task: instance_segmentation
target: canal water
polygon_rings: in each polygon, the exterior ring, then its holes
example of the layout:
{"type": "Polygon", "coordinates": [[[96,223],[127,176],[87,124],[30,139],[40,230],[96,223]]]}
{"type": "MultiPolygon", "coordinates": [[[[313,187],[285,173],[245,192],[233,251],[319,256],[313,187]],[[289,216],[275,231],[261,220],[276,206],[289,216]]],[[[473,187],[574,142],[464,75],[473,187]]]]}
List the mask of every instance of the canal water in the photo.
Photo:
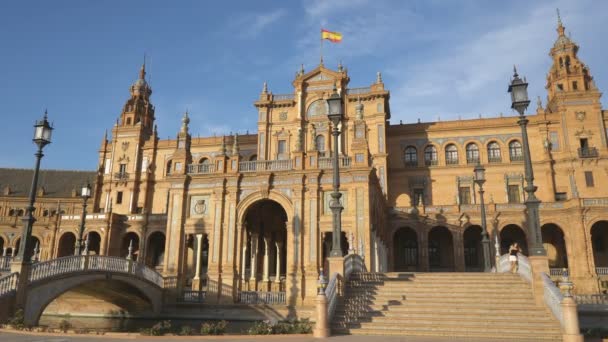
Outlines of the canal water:
{"type": "MultiPolygon", "coordinates": [[[[167,320],[171,321],[173,331],[178,332],[182,326],[189,325],[195,333],[200,332],[201,324],[205,322],[218,322],[213,320],[193,319],[170,319],[156,318],[152,319],[142,318],[83,317],[79,316],[49,315],[42,315],[39,322],[39,326],[47,326],[51,328],[58,329],[61,321],[66,320],[71,323],[72,329],[82,329],[112,332],[138,332],[142,329],[149,328],[160,321],[167,320]]],[[[244,334],[256,321],[229,321],[226,330],[226,334],[244,334]]]]}

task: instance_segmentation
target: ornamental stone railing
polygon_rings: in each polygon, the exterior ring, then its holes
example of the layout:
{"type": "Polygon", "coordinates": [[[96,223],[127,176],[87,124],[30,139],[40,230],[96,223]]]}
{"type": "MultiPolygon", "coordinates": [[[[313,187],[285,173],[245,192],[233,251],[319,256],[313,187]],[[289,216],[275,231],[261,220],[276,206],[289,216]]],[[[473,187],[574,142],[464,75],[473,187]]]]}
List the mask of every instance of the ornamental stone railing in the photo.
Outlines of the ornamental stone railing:
{"type": "Polygon", "coordinates": [[[203,303],[206,297],[206,291],[199,291],[185,290],[181,293],[183,294],[178,299],[179,302],[188,303],[203,303]]]}
{"type": "Polygon", "coordinates": [[[351,95],[363,94],[368,93],[372,90],[371,89],[370,87],[360,87],[356,88],[347,88],[346,90],[346,94],[351,95]]]}
{"type": "Polygon", "coordinates": [[[0,256],[0,272],[5,271],[5,272],[10,270],[10,265],[12,260],[12,256],[0,256]]]}
{"type": "Polygon", "coordinates": [[[543,282],[544,294],[544,298],[545,302],[550,309],[554,316],[560,323],[563,328],[564,325],[564,318],[562,306],[561,304],[564,298],[564,297],[560,291],[555,285],[555,284],[546,273],[542,273],[541,278],[543,282]]]}
{"type": "Polygon", "coordinates": [[[13,293],[17,290],[18,280],[18,273],[13,273],[6,275],[7,276],[0,277],[0,297],[13,293]]]}
{"type": "Polygon", "coordinates": [[[596,274],[599,275],[608,275],[608,267],[596,267],[596,274]]]}
{"type": "MultiPolygon", "coordinates": [[[[319,158],[319,162],[318,164],[320,169],[333,169],[333,157],[321,157],[319,158]]],[[[338,161],[340,169],[341,168],[349,168],[351,165],[351,157],[347,156],[339,156],[338,161]]]]}
{"type": "Polygon", "coordinates": [[[85,255],[81,256],[69,256],[33,264],[32,265],[29,276],[29,282],[34,282],[69,273],[88,271],[102,271],[128,274],[149,281],[160,287],[164,287],[164,279],[158,272],[144,265],[125,258],[106,256],[92,256],[85,255]]]}
{"type": "Polygon", "coordinates": [[[608,306],[608,294],[589,294],[587,295],[575,295],[575,300],[578,305],[595,305],[608,306]]]}
{"type": "Polygon", "coordinates": [[[277,305],[281,305],[286,303],[286,292],[255,291],[240,291],[238,297],[238,302],[245,304],[258,304],[277,305]]]}
{"type": "Polygon", "coordinates": [[[273,94],[272,96],[272,100],[275,101],[293,100],[295,99],[295,95],[293,94],[273,94]]]}
{"type": "Polygon", "coordinates": [[[251,172],[268,171],[293,170],[293,160],[289,159],[284,160],[267,160],[247,161],[239,162],[239,172],[251,172]]]}
{"type": "Polygon", "coordinates": [[[327,314],[328,322],[332,322],[336,307],[337,307],[339,291],[340,274],[336,272],[332,275],[328,284],[325,290],[325,294],[327,299],[327,314]]]}
{"type": "MultiPolygon", "coordinates": [[[[529,261],[527,257],[520,253],[517,257],[518,257],[518,262],[517,273],[528,282],[531,283],[532,281],[532,270],[529,261]]],[[[504,254],[499,258],[497,273],[506,273],[511,272],[511,264],[509,260],[509,254],[504,254]]]]}
{"type": "Polygon", "coordinates": [[[215,173],[216,169],[214,164],[191,164],[187,166],[187,170],[188,174],[204,174],[215,173]]]}

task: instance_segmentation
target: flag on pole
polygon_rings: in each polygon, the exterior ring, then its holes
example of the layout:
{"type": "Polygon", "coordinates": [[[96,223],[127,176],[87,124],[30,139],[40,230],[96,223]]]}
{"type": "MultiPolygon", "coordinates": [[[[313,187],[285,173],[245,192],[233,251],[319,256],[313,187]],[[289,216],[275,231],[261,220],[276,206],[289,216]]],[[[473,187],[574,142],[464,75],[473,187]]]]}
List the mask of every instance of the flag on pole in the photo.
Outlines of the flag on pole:
{"type": "Polygon", "coordinates": [[[338,32],[334,32],[324,29],[322,29],[321,32],[321,39],[325,39],[330,41],[334,43],[338,43],[342,41],[342,34],[338,32]]]}

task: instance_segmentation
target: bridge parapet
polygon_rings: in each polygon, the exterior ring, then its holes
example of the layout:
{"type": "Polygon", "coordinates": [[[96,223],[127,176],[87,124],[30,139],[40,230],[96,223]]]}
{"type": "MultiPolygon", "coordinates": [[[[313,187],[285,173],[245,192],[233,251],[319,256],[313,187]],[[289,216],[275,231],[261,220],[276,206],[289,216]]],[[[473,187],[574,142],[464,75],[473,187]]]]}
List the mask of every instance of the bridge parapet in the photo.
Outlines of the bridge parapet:
{"type": "Polygon", "coordinates": [[[87,271],[102,271],[129,274],[134,276],[151,282],[161,288],[164,288],[164,280],[161,274],[146,266],[128,259],[118,257],[106,256],[92,256],[85,255],[81,256],[69,256],[33,264],[29,276],[29,282],[34,282],[61,275],[71,273],[87,271]]]}
{"type": "Polygon", "coordinates": [[[12,273],[5,276],[1,277],[0,278],[0,297],[10,294],[16,291],[17,290],[18,280],[18,273],[12,273]]]}

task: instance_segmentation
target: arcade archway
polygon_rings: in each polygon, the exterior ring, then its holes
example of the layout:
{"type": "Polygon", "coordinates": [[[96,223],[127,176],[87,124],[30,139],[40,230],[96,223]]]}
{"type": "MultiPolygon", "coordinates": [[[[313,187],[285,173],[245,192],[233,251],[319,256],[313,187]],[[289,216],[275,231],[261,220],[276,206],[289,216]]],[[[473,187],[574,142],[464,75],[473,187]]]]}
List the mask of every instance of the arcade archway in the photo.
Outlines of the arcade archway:
{"type": "Polygon", "coordinates": [[[453,238],[451,232],[446,227],[440,226],[432,228],[428,235],[428,252],[430,271],[454,271],[454,253],[453,238]]]}
{"type": "Polygon", "coordinates": [[[416,231],[408,227],[402,227],[395,232],[393,238],[393,265],[394,271],[416,271],[418,267],[418,239],[416,231]]]}
{"type": "Polygon", "coordinates": [[[74,255],[75,250],[76,236],[71,232],[65,232],[61,237],[59,241],[57,253],[57,257],[71,256],[74,255]]]}
{"type": "Polygon", "coordinates": [[[524,255],[528,256],[528,248],[526,235],[522,228],[514,224],[511,224],[504,227],[500,232],[501,255],[508,253],[509,248],[513,243],[517,242],[524,255]]]}
{"type": "Polygon", "coordinates": [[[560,227],[554,224],[544,224],[541,228],[543,246],[546,250],[550,268],[568,268],[568,261],[564,236],[564,234],[560,227]]]}
{"type": "Polygon", "coordinates": [[[591,231],[591,236],[593,252],[595,267],[608,267],[608,221],[600,221],[592,225],[591,231]]]}
{"type": "Polygon", "coordinates": [[[468,271],[483,271],[483,253],[481,241],[482,227],[474,225],[476,226],[470,226],[465,230],[463,235],[464,245],[465,269],[468,271]]]}

